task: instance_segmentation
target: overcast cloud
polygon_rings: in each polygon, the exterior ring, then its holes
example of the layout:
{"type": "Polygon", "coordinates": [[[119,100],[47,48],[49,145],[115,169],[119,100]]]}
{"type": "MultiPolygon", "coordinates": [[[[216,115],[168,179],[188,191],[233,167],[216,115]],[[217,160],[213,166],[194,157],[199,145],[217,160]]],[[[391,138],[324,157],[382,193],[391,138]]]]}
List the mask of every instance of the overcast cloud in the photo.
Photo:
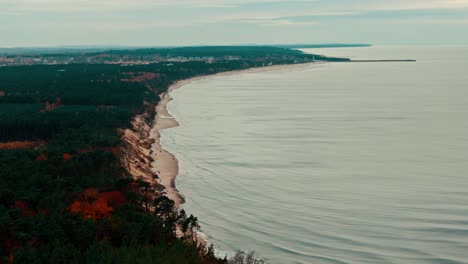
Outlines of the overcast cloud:
{"type": "Polygon", "coordinates": [[[132,45],[145,46],[178,45],[239,44],[315,43],[329,43],[333,42],[348,43],[397,44],[437,44],[464,45],[468,44],[468,0],[290,0],[0,0],[0,46],[46,46],[69,45],[132,45]]]}

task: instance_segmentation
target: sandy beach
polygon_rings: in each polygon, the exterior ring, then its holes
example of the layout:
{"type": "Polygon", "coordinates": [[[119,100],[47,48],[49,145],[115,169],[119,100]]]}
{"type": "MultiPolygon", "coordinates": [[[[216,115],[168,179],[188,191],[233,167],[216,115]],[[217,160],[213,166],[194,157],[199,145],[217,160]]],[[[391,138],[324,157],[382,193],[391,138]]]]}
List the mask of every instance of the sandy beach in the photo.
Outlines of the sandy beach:
{"type": "Polygon", "coordinates": [[[152,164],[152,171],[158,175],[159,183],[165,187],[166,196],[175,202],[175,207],[179,207],[184,201],[183,197],[180,195],[175,186],[175,179],[178,174],[178,161],[173,154],[164,149],[161,144],[160,135],[161,130],[176,127],[180,124],[168,113],[166,106],[172,99],[168,93],[161,94],[161,99],[156,108],[157,113],[156,117],[156,121],[150,133],[150,137],[155,140],[152,146],[152,156],[154,160],[152,164]]]}
{"type": "Polygon", "coordinates": [[[161,100],[156,107],[156,116],[153,128],[151,129],[150,138],[154,140],[151,150],[152,150],[152,157],[154,160],[151,167],[152,171],[159,176],[158,182],[166,188],[165,192],[167,197],[174,201],[176,209],[185,202],[183,195],[179,193],[175,185],[175,181],[179,171],[178,160],[173,154],[164,149],[160,139],[162,130],[176,127],[180,125],[171,114],[167,111],[167,105],[172,99],[170,96],[170,92],[196,81],[209,78],[241,74],[280,70],[291,69],[300,69],[317,63],[307,63],[305,64],[283,65],[279,65],[248,69],[244,70],[224,72],[216,74],[200,76],[176,82],[169,87],[168,91],[160,95],[161,100]]]}

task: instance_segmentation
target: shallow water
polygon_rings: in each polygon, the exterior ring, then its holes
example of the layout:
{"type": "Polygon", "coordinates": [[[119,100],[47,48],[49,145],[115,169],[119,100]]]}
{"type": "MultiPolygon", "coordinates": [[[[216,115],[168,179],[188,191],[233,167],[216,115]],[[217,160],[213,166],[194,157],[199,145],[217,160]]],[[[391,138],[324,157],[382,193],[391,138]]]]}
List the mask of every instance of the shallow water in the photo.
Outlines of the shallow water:
{"type": "Polygon", "coordinates": [[[177,186],[187,199],[185,209],[199,217],[204,233],[220,252],[230,252],[240,249],[252,249],[272,263],[468,263],[468,48],[444,47],[374,47],[369,48],[312,50],[317,53],[361,59],[415,58],[417,63],[342,63],[313,65],[302,68],[210,78],[192,83],[170,93],[174,99],[169,105],[169,110],[182,126],[162,132],[162,144],[180,160],[181,172],[177,179],[177,186]]]}

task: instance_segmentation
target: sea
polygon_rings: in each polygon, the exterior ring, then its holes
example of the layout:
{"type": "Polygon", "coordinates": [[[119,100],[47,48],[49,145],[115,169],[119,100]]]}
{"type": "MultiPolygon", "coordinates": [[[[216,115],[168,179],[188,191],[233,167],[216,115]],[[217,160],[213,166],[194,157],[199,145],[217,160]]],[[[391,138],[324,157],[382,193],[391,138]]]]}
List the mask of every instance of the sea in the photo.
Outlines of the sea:
{"type": "Polygon", "coordinates": [[[270,264],[307,263],[412,263],[468,263],[468,47],[394,46],[375,46],[361,48],[309,49],[304,52],[357,59],[416,59],[416,62],[319,63],[270,71],[211,77],[193,82],[171,92],[173,100],[167,107],[182,126],[162,131],[162,144],[179,159],[180,173],[176,181],[177,188],[186,198],[184,210],[197,216],[202,228],[202,234],[215,248],[219,256],[230,255],[238,250],[253,251],[270,264]]]}

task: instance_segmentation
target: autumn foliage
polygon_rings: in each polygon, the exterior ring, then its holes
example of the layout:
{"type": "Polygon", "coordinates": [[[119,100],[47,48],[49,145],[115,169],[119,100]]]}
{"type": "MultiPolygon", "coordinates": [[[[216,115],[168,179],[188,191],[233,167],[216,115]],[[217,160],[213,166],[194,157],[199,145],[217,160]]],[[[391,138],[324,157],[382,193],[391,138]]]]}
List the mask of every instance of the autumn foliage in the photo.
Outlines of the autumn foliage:
{"type": "Polygon", "coordinates": [[[66,153],[64,154],[63,155],[63,160],[66,161],[70,160],[73,156],[70,154],[66,153]]]}
{"type": "Polygon", "coordinates": [[[36,161],[44,161],[48,160],[48,157],[44,154],[39,155],[36,159],[36,161]]]}
{"type": "Polygon", "coordinates": [[[0,149],[32,149],[46,143],[43,141],[11,141],[9,142],[0,142],[0,149]]]}
{"type": "Polygon", "coordinates": [[[123,74],[128,76],[128,78],[121,79],[120,81],[125,82],[134,82],[139,83],[152,80],[157,79],[160,75],[156,73],[146,72],[135,73],[133,72],[126,72],[128,73],[123,73],[123,74]]]}
{"type": "Polygon", "coordinates": [[[70,212],[78,214],[81,214],[84,218],[98,220],[107,217],[111,216],[114,208],[122,205],[126,203],[126,199],[119,191],[105,192],[99,192],[99,190],[95,188],[89,188],[82,193],[79,198],[74,201],[69,208],[70,212]]]}
{"type": "Polygon", "coordinates": [[[28,217],[37,215],[36,214],[36,212],[29,207],[27,203],[21,200],[16,200],[14,206],[15,204],[15,207],[21,210],[23,215],[23,216],[28,217]]]}

